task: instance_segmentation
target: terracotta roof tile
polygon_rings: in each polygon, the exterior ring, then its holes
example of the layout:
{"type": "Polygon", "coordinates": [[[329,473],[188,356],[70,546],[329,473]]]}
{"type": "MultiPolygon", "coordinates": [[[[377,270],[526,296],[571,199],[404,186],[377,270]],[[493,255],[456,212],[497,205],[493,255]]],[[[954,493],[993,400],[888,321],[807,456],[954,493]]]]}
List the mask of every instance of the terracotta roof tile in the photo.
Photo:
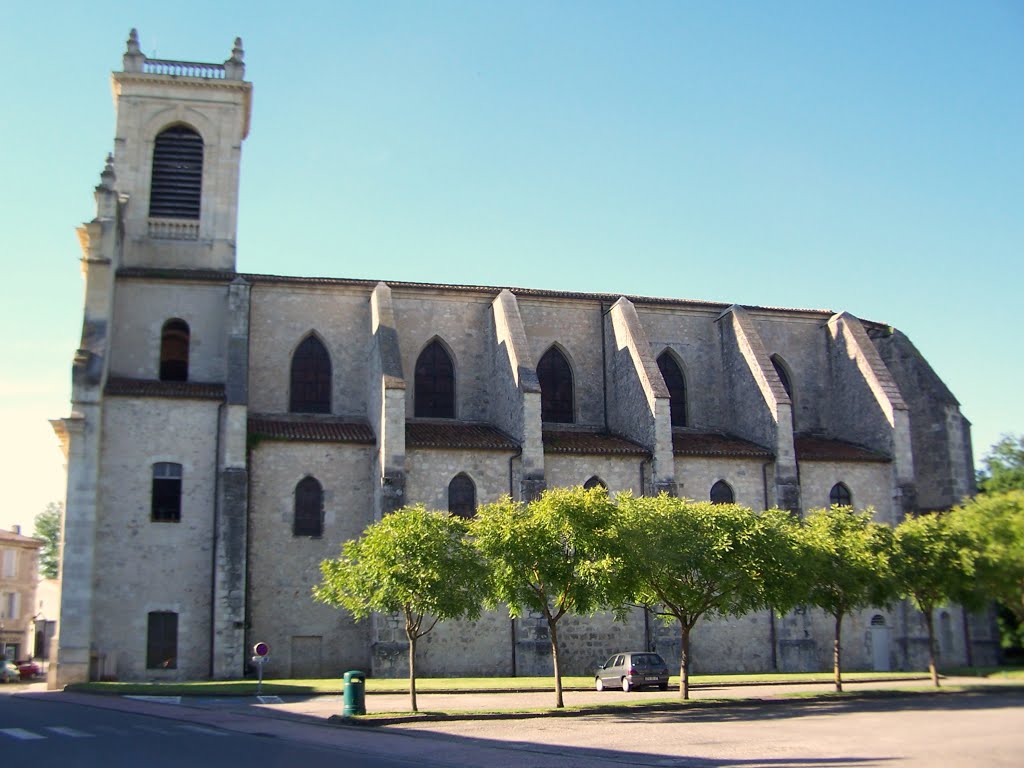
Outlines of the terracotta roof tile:
{"type": "Polygon", "coordinates": [[[106,383],[105,394],[114,396],[180,398],[222,400],[225,396],[225,386],[221,383],[208,383],[185,381],[165,381],[111,377],[106,383]]]}
{"type": "Polygon", "coordinates": [[[443,421],[408,421],[406,425],[406,446],[416,448],[436,448],[516,451],[520,448],[514,440],[497,429],[489,425],[443,421]]]}
{"type": "Polygon", "coordinates": [[[773,456],[772,452],[764,447],[740,438],[722,433],[702,432],[694,432],[679,430],[673,430],[673,453],[678,456],[737,457],[745,457],[767,459],[773,456]]]}
{"type": "Polygon", "coordinates": [[[261,415],[248,418],[248,429],[250,437],[258,437],[270,440],[313,442],[334,442],[368,444],[375,444],[376,438],[370,426],[366,423],[343,418],[311,415],[294,416],[290,415],[261,415]]]}
{"type": "Polygon", "coordinates": [[[543,428],[542,436],[544,452],[560,454],[597,455],[625,455],[650,457],[650,452],[646,448],[625,438],[610,433],[593,430],[561,428],[543,428]]]}
{"type": "Polygon", "coordinates": [[[796,435],[794,441],[797,461],[835,461],[858,462],[887,462],[891,461],[890,457],[875,451],[856,445],[835,439],[809,435],[796,435]]]}
{"type": "Polygon", "coordinates": [[[15,533],[11,531],[0,529],[0,541],[5,541],[14,544],[22,544],[37,548],[42,546],[45,542],[43,540],[15,533]]]}

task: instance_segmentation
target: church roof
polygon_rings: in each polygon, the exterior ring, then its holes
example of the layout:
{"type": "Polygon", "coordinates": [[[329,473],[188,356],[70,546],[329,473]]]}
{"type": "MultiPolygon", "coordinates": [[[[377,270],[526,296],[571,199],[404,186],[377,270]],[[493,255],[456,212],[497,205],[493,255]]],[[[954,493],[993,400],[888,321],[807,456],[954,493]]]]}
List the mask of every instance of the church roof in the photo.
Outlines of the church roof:
{"type": "Polygon", "coordinates": [[[407,421],[406,426],[406,448],[423,448],[518,451],[519,447],[518,443],[498,429],[486,424],[467,423],[429,420],[431,421],[407,421]]]}
{"type": "Polygon", "coordinates": [[[618,455],[650,457],[650,452],[646,448],[623,437],[595,429],[564,427],[545,427],[542,432],[544,453],[587,455],[618,455]]]}
{"type": "Polygon", "coordinates": [[[797,461],[833,461],[856,462],[887,462],[891,461],[890,457],[872,450],[850,443],[832,438],[810,435],[797,435],[793,438],[797,461]]]}
{"type": "Polygon", "coordinates": [[[225,396],[225,386],[221,383],[208,383],[185,381],[166,381],[135,379],[120,377],[109,377],[104,394],[114,396],[149,397],[158,397],[223,400],[225,396]]]}
{"type": "Polygon", "coordinates": [[[248,419],[248,432],[250,437],[272,440],[313,442],[334,442],[368,444],[374,444],[376,439],[372,429],[367,423],[346,418],[302,414],[301,416],[287,415],[263,415],[253,416],[248,419]]]}
{"type": "Polygon", "coordinates": [[[737,437],[723,433],[680,430],[673,430],[673,454],[679,456],[725,457],[742,458],[757,458],[768,459],[773,457],[772,452],[764,447],[737,437]]]}

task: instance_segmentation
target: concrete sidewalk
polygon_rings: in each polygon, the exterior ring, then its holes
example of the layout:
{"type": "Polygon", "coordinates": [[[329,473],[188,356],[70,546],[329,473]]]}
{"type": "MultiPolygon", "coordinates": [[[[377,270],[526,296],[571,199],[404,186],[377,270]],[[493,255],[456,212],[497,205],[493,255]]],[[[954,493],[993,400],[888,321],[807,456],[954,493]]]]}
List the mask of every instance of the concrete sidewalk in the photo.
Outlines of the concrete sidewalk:
{"type": "MultiPolygon", "coordinates": [[[[176,710],[187,719],[197,717],[210,724],[200,713],[209,713],[219,718],[229,715],[252,718],[258,721],[277,720],[322,725],[337,725],[344,708],[344,696],[337,694],[302,696],[192,697],[118,696],[45,690],[45,683],[33,683],[11,693],[174,718],[176,710]]],[[[365,699],[367,715],[376,715],[368,724],[382,725],[421,721],[434,714],[443,713],[443,720],[471,719],[481,717],[538,717],[571,714],[564,712],[554,712],[555,698],[553,690],[533,691],[421,692],[417,695],[419,714],[411,713],[409,693],[369,693],[365,699]]],[[[764,703],[780,701],[798,695],[803,697],[826,696],[834,693],[834,683],[755,684],[701,685],[691,687],[691,701],[695,707],[714,701],[764,703]]],[[[677,691],[635,691],[627,693],[617,690],[598,692],[592,689],[563,689],[563,700],[567,708],[582,707],[587,713],[615,711],[617,705],[674,706],[680,702],[677,691]]],[[[908,676],[907,678],[844,682],[844,692],[851,694],[871,694],[881,692],[927,692],[936,690],[927,676],[908,676]]],[[[942,678],[943,689],[1020,686],[1020,682],[975,678],[942,678]]]]}

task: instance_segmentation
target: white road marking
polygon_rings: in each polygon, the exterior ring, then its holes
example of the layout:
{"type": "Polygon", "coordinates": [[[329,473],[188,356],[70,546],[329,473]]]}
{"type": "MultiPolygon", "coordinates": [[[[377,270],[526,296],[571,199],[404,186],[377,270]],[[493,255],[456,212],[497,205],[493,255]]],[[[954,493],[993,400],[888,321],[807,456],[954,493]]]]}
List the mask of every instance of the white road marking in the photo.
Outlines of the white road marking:
{"type": "Polygon", "coordinates": [[[170,704],[181,704],[181,696],[156,696],[136,695],[124,696],[130,699],[155,703],[170,704]]]}
{"type": "Polygon", "coordinates": [[[45,739],[45,736],[20,728],[7,728],[5,729],[0,729],[0,732],[13,738],[21,740],[26,740],[45,739]]]}
{"type": "Polygon", "coordinates": [[[274,695],[269,695],[265,696],[261,695],[257,696],[258,700],[263,704],[279,704],[283,703],[282,699],[278,696],[274,695]]]}
{"type": "Polygon", "coordinates": [[[49,731],[59,734],[75,738],[92,738],[95,736],[89,733],[83,732],[70,727],[62,726],[48,726],[43,729],[49,731]]]}

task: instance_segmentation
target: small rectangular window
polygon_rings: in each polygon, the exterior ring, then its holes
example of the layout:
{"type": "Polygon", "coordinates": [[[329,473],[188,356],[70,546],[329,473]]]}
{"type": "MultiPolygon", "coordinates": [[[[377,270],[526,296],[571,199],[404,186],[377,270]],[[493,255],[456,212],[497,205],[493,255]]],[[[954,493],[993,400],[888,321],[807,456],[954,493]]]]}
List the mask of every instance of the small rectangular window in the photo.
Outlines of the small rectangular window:
{"type": "Polygon", "coordinates": [[[182,465],[174,463],[162,462],[153,465],[151,504],[152,520],[156,522],[180,522],[181,513],[182,475],[182,465]]]}
{"type": "Polygon", "coordinates": [[[149,612],[148,617],[147,646],[147,669],[177,669],[177,650],[178,614],[173,612],[149,612]]]}
{"type": "Polygon", "coordinates": [[[16,578],[17,572],[17,550],[11,549],[4,549],[2,552],[2,574],[4,578],[16,578]]]}

